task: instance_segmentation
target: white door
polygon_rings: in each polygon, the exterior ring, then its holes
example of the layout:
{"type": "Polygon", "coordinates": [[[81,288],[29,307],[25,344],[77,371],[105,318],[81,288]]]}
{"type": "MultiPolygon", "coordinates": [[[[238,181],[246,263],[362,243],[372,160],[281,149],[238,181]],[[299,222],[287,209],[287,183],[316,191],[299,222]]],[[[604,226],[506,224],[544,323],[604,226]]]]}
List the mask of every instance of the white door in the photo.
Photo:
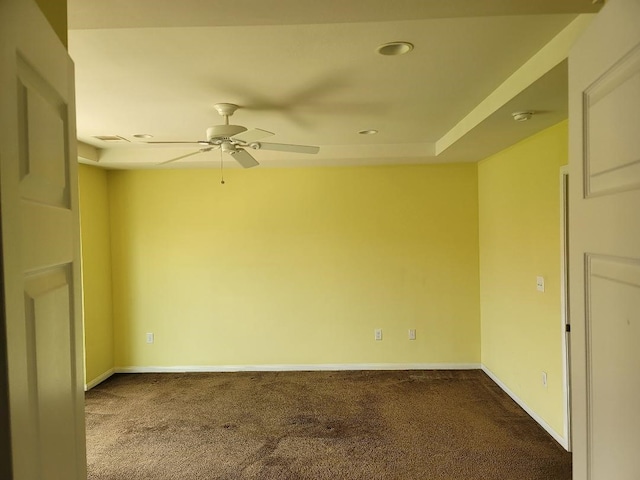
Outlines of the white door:
{"type": "Polygon", "coordinates": [[[570,192],[570,311],[572,326],[572,410],[574,480],[640,480],[640,140],[640,0],[610,0],[574,47],[569,57],[570,147],[570,173],[572,181],[570,192]]]}
{"type": "Polygon", "coordinates": [[[79,261],[79,224],[78,220],[73,65],[64,48],[32,0],[0,0],[0,190],[2,231],[4,310],[6,332],[7,376],[12,472],[14,480],[80,480],[86,478],[86,468],[82,379],[82,345],[79,261]]]}

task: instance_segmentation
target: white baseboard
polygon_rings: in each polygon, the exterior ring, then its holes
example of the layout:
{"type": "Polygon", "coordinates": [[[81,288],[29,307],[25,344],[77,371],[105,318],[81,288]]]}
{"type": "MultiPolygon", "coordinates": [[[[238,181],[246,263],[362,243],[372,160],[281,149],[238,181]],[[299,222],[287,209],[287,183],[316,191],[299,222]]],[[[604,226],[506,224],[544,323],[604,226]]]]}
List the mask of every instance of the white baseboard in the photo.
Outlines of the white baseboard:
{"type": "Polygon", "coordinates": [[[84,390],[87,391],[93,388],[107,379],[116,373],[116,369],[112,368],[84,385],[84,390]]]}
{"type": "Polygon", "coordinates": [[[436,363],[432,364],[416,363],[373,363],[369,364],[278,364],[256,365],[221,365],[199,366],[154,366],[140,367],[136,366],[120,367],[115,368],[115,373],[172,373],[195,372],[254,372],[265,371],[338,371],[361,370],[455,370],[480,369],[481,365],[477,363],[436,363]]]}
{"type": "Polygon", "coordinates": [[[569,450],[569,446],[565,437],[556,431],[527,405],[527,404],[512,391],[489,369],[485,365],[481,365],[481,369],[508,395],[528,414],[558,442],[561,446],[567,450],[569,450]]]}

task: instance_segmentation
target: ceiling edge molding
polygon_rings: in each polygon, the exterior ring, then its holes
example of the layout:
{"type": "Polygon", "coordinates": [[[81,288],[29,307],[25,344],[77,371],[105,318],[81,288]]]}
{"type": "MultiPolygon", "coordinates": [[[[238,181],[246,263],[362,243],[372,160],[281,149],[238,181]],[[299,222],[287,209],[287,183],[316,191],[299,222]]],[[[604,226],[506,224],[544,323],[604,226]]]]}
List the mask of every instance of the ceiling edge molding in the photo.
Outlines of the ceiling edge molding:
{"type": "Polygon", "coordinates": [[[77,146],[77,151],[78,161],[82,163],[91,164],[95,164],[99,162],[100,156],[100,150],[93,146],[82,142],[78,141],[77,146]]]}
{"type": "MultiPolygon", "coordinates": [[[[143,147],[133,148],[113,148],[101,150],[86,146],[98,151],[99,157],[99,166],[110,168],[155,167],[170,158],[185,154],[192,153],[198,150],[191,147],[168,147],[151,149],[143,147]]],[[[322,156],[316,160],[321,164],[337,164],[354,165],[377,164],[383,161],[398,157],[398,146],[394,144],[365,144],[355,146],[333,145],[321,145],[322,156]]],[[[294,154],[284,154],[277,152],[262,151],[256,157],[263,167],[268,166],[282,165],[291,166],[301,162],[307,165],[315,163],[316,159],[313,155],[308,157],[294,154]]],[[[433,162],[435,158],[435,145],[431,143],[417,143],[404,146],[402,157],[405,158],[405,163],[418,163],[433,162]]],[[[180,166],[185,165],[194,166],[219,165],[219,154],[216,150],[192,159],[190,162],[181,162],[180,166]],[[211,162],[212,158],[217,161],[211,162]]],[[[82,163],[96,164],[96,162],[83,162],[80,157],[82,163]]]]}
{"type": "Polygon", "coordinates": [[[155,0],[151,9],[148,0],[69,0],[68,21],[70,30],[128,28],[141,28],[259,26],[272,25],[304,25],[317,24],[379,22],[471,17],[564,14],[596,13],[602,6],[589,0],[493,0],[489,1],[469,0],[398,0],[391,2],[384,0],[351,0],[347,2],[340,0],[311,1],[289,0],[245,0],[233,2],[218,0],[155,0]]]}

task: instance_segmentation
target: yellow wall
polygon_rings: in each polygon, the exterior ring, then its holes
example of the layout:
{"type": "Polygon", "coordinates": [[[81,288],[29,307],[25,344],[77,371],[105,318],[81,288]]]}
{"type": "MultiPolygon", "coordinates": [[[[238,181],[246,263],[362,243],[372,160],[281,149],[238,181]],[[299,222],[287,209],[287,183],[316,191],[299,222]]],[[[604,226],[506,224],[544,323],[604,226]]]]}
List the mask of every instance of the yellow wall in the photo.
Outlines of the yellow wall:
{"type": "Polygon", "coordinates": [[[116,366],[139,366],[380,363],[476,363],[480,361],[478,267],[477,168],[476,164],[427,166],[228,170],[225,185],[220,185],[216,170],[109,171],[116,366]],[[384,341],[374,342],[374,328],[383,328],[384,341]],[[408,328],[417,328],[418,340],[407,340],[408,328]],[[155,333],[155,344],[145,344],[145,332],[155,333]]]}
{"type": "Polygon", "coordinates": [[[217,170],[103,171],[81,166],[81,198],[85,263],[91,249],[104,263],[92,273],[85,269],[85,313],[108,312],[107,297],[96,295],[89,301],[95,278],[108,270],[104,244],[110,219],[113,285],[113,344],[106,314],[103,333],[90,342],[91,330],[87,330],[87,365],[113,348],[116,355],[94,371],[99,374],[107,367],[311,364],[347,364],[476,363],[481,362],[558,433],[563,431],[563,415],[560,298],[560,228],[559,167],[567,162],[567,125],[565,121],[477,164],[416,166],[227,170],[227,183],[221,186],[217,170]],[[536,292],[536,275],[546,278],[546,293],[536,292]],[[385,330],[382,343],[372,340],[375,327],[385,330]],[[151,345],[145,343],[145,332],[154,332],[157,341],[151,345]],[[418,340],[407,340],[408,328],[417,328],[418,340]],[[548,372],[548,388],[541,386],[541,371],[548,372]],[[94,239],[86,237],[92,221],[94,239]]]}
{"type": "Polygon", "coordinates": [[[563,122],[481,162],[478,167],[480,268],[482,363],[553,428],[561,434],[563,430],[562,335],[560,293],[560,166],[567,164],[567,123],[563,122]],[[546,290],[543,294],[535,289],[537,275],[545,276],[546,290]],[[548,373],[548,388],[543,387],[540,376],[543,371],[548,373]]]}
{"type": "Polygon", "coordinates": [[[89,383],[114,368],[114,355],[111,274],[111,256],[107,176],[108,171],[85,165],[79,165],[79,193],[82,251],[83,293],[83,302],[85,345],[85,383],[89,383]]]}

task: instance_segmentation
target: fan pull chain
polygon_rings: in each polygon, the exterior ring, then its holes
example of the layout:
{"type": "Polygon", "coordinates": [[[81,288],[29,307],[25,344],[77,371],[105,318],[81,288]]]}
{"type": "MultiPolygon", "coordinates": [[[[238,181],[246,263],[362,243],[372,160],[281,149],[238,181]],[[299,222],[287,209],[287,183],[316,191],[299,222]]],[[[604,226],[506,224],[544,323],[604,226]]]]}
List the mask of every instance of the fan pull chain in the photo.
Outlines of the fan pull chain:
{"type": "Polygon", "coordinates": [[[220,168],[221,182],[220,182],[223,186],[225,183],[224,179],[223,164],[223,156],[222,149],[220,149],[220,168]]]}

